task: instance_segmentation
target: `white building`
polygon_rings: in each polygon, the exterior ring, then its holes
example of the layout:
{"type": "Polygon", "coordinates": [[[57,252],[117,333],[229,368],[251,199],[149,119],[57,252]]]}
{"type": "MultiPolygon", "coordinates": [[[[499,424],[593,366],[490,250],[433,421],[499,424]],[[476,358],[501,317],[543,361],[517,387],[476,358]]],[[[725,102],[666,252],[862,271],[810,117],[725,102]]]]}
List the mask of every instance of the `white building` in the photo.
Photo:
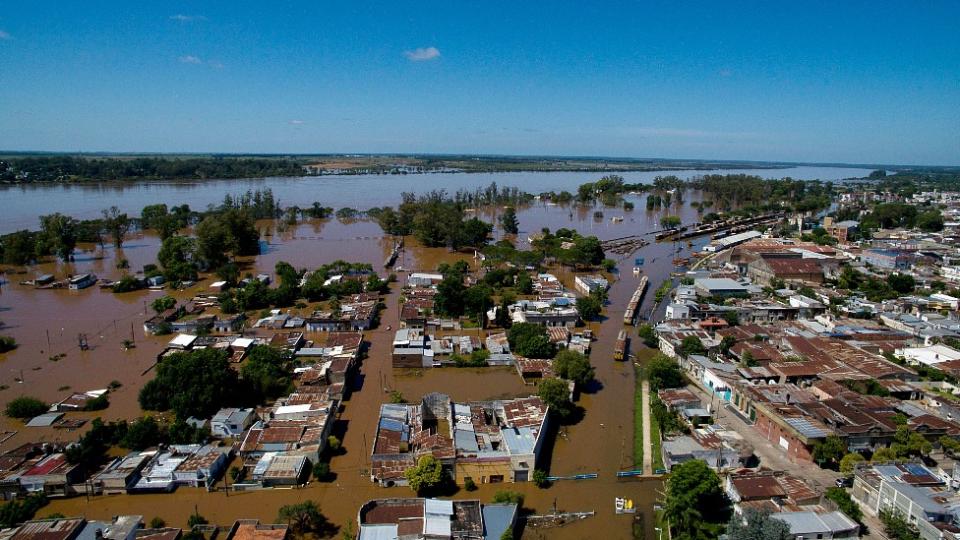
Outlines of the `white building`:
{"type": "Polygon", "coordinates": [[[906,359],[908,363],[915,365],[920,364],[931,366],[947,361],[960,359],[960,352],[952,348],[942,344],[936,344],[930,346],[922,347],[904,348],[895,350],[895,354],[906,359]]]}

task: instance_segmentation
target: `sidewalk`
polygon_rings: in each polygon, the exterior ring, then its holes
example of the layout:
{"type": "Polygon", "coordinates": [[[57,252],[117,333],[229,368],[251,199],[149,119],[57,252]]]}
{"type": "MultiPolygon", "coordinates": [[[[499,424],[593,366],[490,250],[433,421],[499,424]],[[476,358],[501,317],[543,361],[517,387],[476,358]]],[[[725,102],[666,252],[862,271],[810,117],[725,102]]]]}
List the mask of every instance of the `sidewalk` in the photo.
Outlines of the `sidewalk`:
{"type": "Polygon", "coordinates": [[[650,411],[650,393],[649,382],[644,379],[641,383],[642,415],[643,429],[642,437],[643,443],[643,474],[648,475],[652,474],[652,447],[651,434],[650,411]]]}
{"type": "MultiPolygon", "coordinates": [[[[754,453],[760,460],[760,466],[776,470],[783,470],[797,477],[806,479],[813,487],[822,492],[829,487],[835,486],[835,480],[841,476],[838,472],[822,469],[815,464],[801,464],[790,461],[785,455],[783,451],[765,438],[751,425],[747,424],[739,415],[733,412],[725,404],[717,410],[717,418],[716,423],[741,435],[745,441],[753,447],[754,453]]],[[[710,403],[714,397],[697,384],[687,386],[706,403],[710,403]]]]}

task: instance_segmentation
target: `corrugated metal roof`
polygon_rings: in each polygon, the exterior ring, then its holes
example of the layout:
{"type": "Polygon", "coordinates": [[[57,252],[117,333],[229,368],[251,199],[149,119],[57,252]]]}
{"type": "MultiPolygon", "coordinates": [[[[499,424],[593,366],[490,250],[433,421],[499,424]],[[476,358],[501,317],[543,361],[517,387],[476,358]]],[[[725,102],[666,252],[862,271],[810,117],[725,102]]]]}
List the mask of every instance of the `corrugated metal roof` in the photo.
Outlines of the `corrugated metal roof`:
{"type": "Polygon", "coordinates": [[[814,438],[825,437],[829,435],[829,432],[814,425],[806,419],[797,417],[792,418],[785,418],[784,421],[794,428],[802,435],[809,438],[814,438]]]}

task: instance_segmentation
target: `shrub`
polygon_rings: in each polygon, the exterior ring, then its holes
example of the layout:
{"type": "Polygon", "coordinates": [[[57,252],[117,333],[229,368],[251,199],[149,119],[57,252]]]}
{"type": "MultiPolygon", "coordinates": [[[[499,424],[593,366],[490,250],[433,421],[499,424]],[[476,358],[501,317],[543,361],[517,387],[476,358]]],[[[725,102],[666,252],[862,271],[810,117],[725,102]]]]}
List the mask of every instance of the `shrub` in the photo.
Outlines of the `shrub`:
{"type": "Polygon", "coordinates": [[[0,353],[8,352],[14,349],[18,346],[14,338],[7,336],[0,336],[0,353]]]}
{"type": "Polygon", "coordinates": [[[23,396],[15,399],[8,403],[5,410],[7,417],[22,419],[32,418],[48,411],[49,405],[39,399],[27,396],[23,396]]]}
{"type": "Polygon", "coordinates": [[[550,481],[548,480],[546,472],[540,469],[535,469],[533,473],[532,479],[535,485],[540,488],[544,488],[549,487],[550,481]]]}
{"type": "Polygon", "coordinates": [[[506,490],[501,490],[496,492],[493,498],[493,503],[510,503],[515,504],[519,507],[522,507],[524,501],[524,497],[522,493],[506,490]]]}

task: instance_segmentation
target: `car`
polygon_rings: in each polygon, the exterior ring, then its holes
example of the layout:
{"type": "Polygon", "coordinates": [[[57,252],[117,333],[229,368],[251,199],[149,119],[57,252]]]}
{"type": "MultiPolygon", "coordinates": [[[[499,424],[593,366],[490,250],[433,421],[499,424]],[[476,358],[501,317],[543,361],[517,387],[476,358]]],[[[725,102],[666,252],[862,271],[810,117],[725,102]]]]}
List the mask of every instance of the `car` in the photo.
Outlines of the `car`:
{"type": "Polygon", "coordinates": [[[836,487],[843,488],[852,487],[853,483],[853,477],[841,477],[836,479],[836,487]]]}

